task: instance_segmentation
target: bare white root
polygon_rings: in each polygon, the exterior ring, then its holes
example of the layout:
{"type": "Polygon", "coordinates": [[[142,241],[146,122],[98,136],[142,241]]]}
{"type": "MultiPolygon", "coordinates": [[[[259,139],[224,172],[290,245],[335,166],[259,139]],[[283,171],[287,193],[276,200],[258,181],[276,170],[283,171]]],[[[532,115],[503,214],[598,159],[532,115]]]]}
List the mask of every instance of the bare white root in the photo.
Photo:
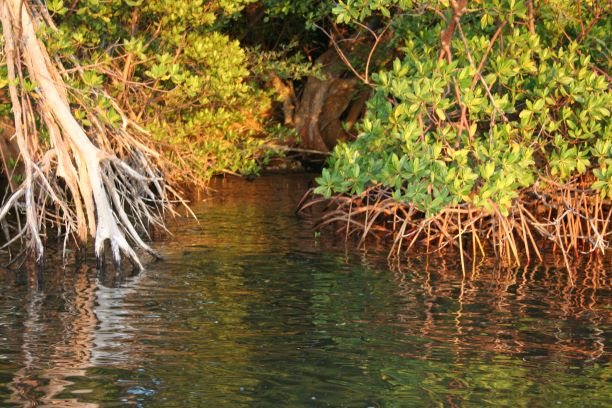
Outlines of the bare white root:
{"type": "MultiPolygon", "coordinates": [[[[95,108],[91,108],[77,98],[70,99],[63,79],[36,33],[38,21],[34,18],[27,2],[20,0],[0,0],[0,12],[3,29],[5,59],[8,70],[9,88],[15,123],[15,135],[24,167],[24,178],[22,183],[4,203],[0,209],[0,220],[4,220],[11,209],[21,207],[25,215],[25,223],[19,227],[16,235],[26,237],[28,247],[33,248],[39,260],[44,252],[43,237],[48,225],[56,226],[78,243],[82,243],[93,237],[95,241],[95,251],[98,258],[103,255],[105,246],[109,242],[115,262],[119,262],[123,254],[141,269],[142,265],[135,249],[139,248],[155,256],[159,256],[142,238],[150,227],[163,227],[165,214],[170,207],[171,190],[164,185],[160,170],[161,158],[138,138],[145,132],[122,115],[124,125],[119,128],[106,124],[95,108]],[[79,123],[71,111],[76,106],[87,114],[87,118],[91,125],[85,126],[79,123]],[[37,98],[33,99],[25,90],[26,80],[36,85],[37,98]],[[41,123],[49,136],[47,141],[40,141],[41,123]]],[[[119,107],[113,102],[114,108],[121,114],[119,107]]]]}

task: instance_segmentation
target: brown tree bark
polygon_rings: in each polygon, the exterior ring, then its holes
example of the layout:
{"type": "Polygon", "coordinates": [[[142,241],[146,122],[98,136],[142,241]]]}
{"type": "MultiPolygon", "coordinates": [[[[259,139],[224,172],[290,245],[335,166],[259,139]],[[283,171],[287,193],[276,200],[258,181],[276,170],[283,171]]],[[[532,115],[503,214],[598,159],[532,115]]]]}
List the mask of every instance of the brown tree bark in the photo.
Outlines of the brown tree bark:
{"type": "Polygon", "coordinates": [[[351,118],[353,125],[355,121],[355,115],[363,109],[362,96],[364,92],[360,90],[358,80],[352,77],[348,79],[342,78],[347,68],[334,49],[330,49],[320,56],[316,61],[321,67],[321,78],[309,77],[295,113],[295,127],[301,139],[302,145],[305,149],[328,152],[336,145],[338,141],[347,139],[348,135],[342,125],[346,113],[352,110],[351,118]],[[356,103],[361,106],[358,110],[354,109],[356,103]]]}
{"type": "Polygon", "coordinates": [[[450,63],[452,59],[451,43],[458,24],[461,17],[464,14],[467,3],[467,0],[451,0],[450,5],[451,3],[452,13],[451,19],[442,35],[441,42],[441,50],[439,56],[439,60],[446,59],[450,63]]]}

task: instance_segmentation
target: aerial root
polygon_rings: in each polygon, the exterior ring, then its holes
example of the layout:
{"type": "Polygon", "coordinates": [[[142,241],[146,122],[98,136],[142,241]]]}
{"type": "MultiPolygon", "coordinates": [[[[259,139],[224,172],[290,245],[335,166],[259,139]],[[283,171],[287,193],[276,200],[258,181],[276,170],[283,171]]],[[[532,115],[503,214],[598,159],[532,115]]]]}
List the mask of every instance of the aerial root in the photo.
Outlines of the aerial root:
{"type": "Polygon", "coordinates": [[[492,213],[465,203],[447,207],[434,215],[428,216],[411,204],[400,203],[393,199],[393,189],[380,185],[371,186],[359,195],[337,195],[327,199],[315,195],[311,189],[302,200],[297,211],[301,212],[323,203],[326,207],[314,227],[318,229],[337,224],[345,226],[336,229],[343,232],[346,238],[356,233],[360,236],[359,244],[364,244],[368,236],[377,236],[390,241],[390,256],[409,254],[418,246],[426,249],[427,254],[438,252],[446,248],[454,248],[459,251],[464,270],[464,259],[474,261],[479,252],[483,259],[490,250],[501,263],[508,265],[521,265],[530,263],[534,257],[542,261],[542,249],[547,247],[562,255],[564,265],[570,270],[572,260],[595,254],[606,254],[610,248],[612,204],[590,188],[591,181],[583,177],[578,177],[565,185],[546,180],[547,189],[543,190],[538,189],[538,184],[522,191],[507,214],[502,214],[502,210],[494,203],[492,213]],[[471,245],[471,253],[466,249],[471,245]]]}

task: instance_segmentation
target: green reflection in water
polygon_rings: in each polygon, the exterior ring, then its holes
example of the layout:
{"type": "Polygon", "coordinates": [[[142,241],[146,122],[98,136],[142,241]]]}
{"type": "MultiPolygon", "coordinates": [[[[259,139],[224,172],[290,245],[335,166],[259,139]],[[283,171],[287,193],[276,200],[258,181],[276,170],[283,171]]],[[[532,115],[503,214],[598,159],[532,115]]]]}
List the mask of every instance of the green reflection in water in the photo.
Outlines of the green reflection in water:
{"type": "Polygon", "coordinates": [[[295,217],[292,210],[309,182],[303,175],[261,178],[254,183],[221,181],[217,192],[197,208],[202,225],[184,219],[175,226],[176,234],[159,245],[167,258],[136,277],[97,276],[95,270],[48,271],[41,281],[23,273],[3,272],[0,302],[0,398],[6,405],[105,406],[137,405],[156,407],[217,406],[530,406],[607,406],[610,394],[610,320],[609,287],[604,267],[583,270],[576,286],[568,289],[566,272],[538,266],[519,271],[482,270],[464,279],[457,264],[433,260],[428,264],[417,260],[401,270],[389,269],[384,251],[360,252],[346,249],[342,241],[325,234],[316,240],[306,221],[295,217]]]}

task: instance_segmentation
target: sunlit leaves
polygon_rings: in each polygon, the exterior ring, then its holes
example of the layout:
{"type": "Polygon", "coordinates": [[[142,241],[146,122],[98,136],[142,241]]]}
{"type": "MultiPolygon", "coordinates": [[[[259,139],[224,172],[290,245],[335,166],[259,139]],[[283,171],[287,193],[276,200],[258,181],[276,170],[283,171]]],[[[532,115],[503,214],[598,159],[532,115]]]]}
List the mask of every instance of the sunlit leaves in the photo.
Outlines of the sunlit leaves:
{"type": "Polygon", "coordinates": [[[83,82],[87,85],[91,87],[98,87],[102,85],[103,81],[103,77],[94,71],[85,71],[82,76],[83,82]]]}
{"type": "MultiPolygon", "coordinates": [[[[382,21],[394,19],[394,26],[406,35],[387,40],[396,42],[401,54],[384,68],[372,75],[375,92],[368,105],[368,111],[360,126],[360,135],[354,143],[335,150],[328,175],[330,194],[354,190],[354,183],[370,185],[377,183],[393,188],[393,199],[409,203],[429,215],[449,205],[465,202],[489,212],[497,211],[506,216],[521,191],[534,185],[540,176],[564,182],[581,175],[594,178],[592,187],[606,197],[612,195],[612,126],[609,121],[612,98],[609,83],[595,66],[606,66],[605,58],[576,41],[568,41],[568,33],[581,32],[579,25],[569,29],[576,20],[563,20],[564,32],[552,24],[562,8],[575,12],[574,2],[559,0],[556,11],[536,3],[536,35],[528,29],[527,2],[520,0],[506,2],[483,0],[473,3],[461,22],[467,48],[462,39],[454,38],[452,45],[452,63],[440,57],[440,36],[447,23],[434,10],[450,12],[450,1],[432,1],[428,12],[400,14],[401,5],[394,1],[346,0],[337,3],[333,12],[337,23],[352,28],[374,16],[382,21]],[[499,29],[501,36],[491,45],[493,34],[499,29]],[[350,172],[353,166],[359,166],[359,178],[350,172]],[[361,152],[359,156],[351,156],[351,152],[361,152]],[[466,122],[460,122],[462,111],[466,122]]],[[[609,43],[599,21],[595,21],[595,41],[609,43]]]]}
{"type": "Polygon", "coordinates": [[[606,197],[612,199],[612,165],[608,165],[598,169],[594,169],[594,174],[597,180],[593,183],[592,188],[599,191],[602,198],[606,197]]]}
{"type": "Polygon", "coordinates": [[[64,4],[63,0],[48,0],[46,3],[48,11],[53,14],[57,14],[61,15],[64,14],[68,11],[64,4]]]}
{"type": "MultiPolygon", "coordinates": [[[[66,80],[79,98],[91,101],[104,121],[110,125],[121,124],[122,119],[113,107],[98,101],[99,86],[119,100],[151,133],[161,146],[169,146],[169,159],[197,178],[205,179],[218,172],[257,172],[259,163],[270,155],[264,145],[272,139],[268,136],[263,112],[270,111],[271,93],[249,82],[251,75],[247,54],[240,44],[225,33],[230,21],[236,18],[252,0],[223,0],[214,2],[203,0],[84,0],[77,2],[62,0],[46,0],[46,5],[58,26],[57,30],[42,24],[39,31],[53,58],[61,59],[69,73],[66,80]],[[81,72],[73,69],[75,55],[86,69],[81,72]],[[242,124],[248,119],[263,122],[251,128],[242,124]]],[[[84,126],[90,126],[86,114],[77,111],[76,116],[84,126]]]]}

